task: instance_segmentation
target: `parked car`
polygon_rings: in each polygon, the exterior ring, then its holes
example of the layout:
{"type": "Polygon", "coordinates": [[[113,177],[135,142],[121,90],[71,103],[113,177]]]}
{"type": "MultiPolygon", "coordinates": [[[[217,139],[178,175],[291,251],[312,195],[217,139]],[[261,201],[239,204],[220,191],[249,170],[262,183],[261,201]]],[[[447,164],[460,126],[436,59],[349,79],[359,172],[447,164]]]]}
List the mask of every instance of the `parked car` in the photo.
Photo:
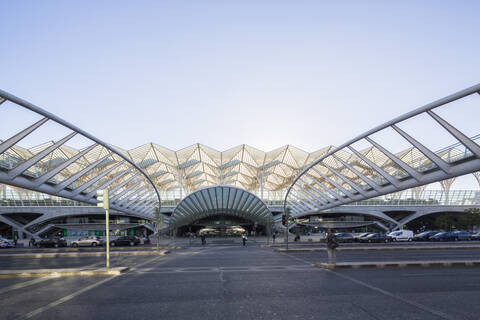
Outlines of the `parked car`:
{"type": "Polygon", "coordinates": [[[13,243],[7,239],[3,238],[0,237],[0,248],[10,248],[14,247],[13,243]]]}
{"type": "Polygon", "coordinates": [[[338,242],[344,243],[349,242],[354,242],[354,238],[352,234],[348,233],[335,233],[336,239],[337,237],[338,242]]]}
{"type": "Polygon", "coordinates": [[[414,236],[413,231],[409,230],[400,230],[389,233],[388,235],[392,240],[393,241],[412,241],[414,236]]]}
{"type": "Polygon", "coordinates": [[[471,240],[471,233],[464,231],[455,231],[454,233],[456,238],[454,239],[458,241],[458,240],[463,241],[468,240],[466,241],[471,240]]]}
{"type": "Polygon", "coordinates": [[[138,237],[134,236],[122,236],[114,240],[110,241],[110,245],[113,246],[125,246],[127,245],[132,246],[140,244],[140,240],[138,237]]]}
{"type": "Polygon", "coordinates": [[[65,247],[67,246],[67,242],[64,238],[60,237],[57,237],[53,238],[46,238],[39,241],[34,244],[38,247],[54,247],[56,248],[61,247],[65,247]]]}
{"type": "Polygon", "coordinates": [[[480,232],[476,232],[478,233],[472,234],[471,239],[472,240],[480,240],[480,232]]]}
{"type": "Polygon", "coordinates": [[[376,233],[372,233],[374,234],[371,234],[362,239],[361,242],[366,242],[370,243],[377,242],[390,242],[391,240],[392,239],[388,236],[384,234],[376,233]]]}
{"type": "Polygon", "coordinates": [[[361,242],[361,240],[371,234],[372,233],[367,232],[366,233],[362,233],[356,236],[354,236],[355,243],[356,242],[361,242]]]}
{"type": "Polygon", "coordinates": [[[430,238],[431,241],[454,241],[456,240],[456,236],[454,232],[440,232],[431,237],[430,238]]]}
{"type": "Polygon", "coordinates": [[[71,245],[72,247],[85,246],[90,246],[94,247],[103,245],[103,241],[99,238],[94,236],[88,236],[90,237],[79,238],[78,240],[72,241],[71,245]]]}
{"type": "Polygon", "coordinates": [[[413,237],[413,241],[426,241],[430,240],[431,237],[440,232],[438,231],[426,231],[421,233],[420,233],[416,235],[413,237]]]}

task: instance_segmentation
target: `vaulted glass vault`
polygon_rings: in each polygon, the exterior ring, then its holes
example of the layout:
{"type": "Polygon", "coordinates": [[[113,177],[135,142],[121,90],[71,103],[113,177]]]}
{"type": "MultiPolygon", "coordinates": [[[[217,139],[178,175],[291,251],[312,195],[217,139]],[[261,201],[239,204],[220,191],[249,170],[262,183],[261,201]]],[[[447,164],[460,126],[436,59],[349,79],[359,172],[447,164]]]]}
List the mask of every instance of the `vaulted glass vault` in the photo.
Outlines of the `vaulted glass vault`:
{"type": "Polygon", "coordinates": [[[175,209],[170,219],[170,226],[178,227],[192,223],[197,220],[211,216],[225,214],[223,215],[235,216],[255,222],[261,225],[269,225],[273,220],[272,214],[263,201],[251,192],[236,187],[228,186],[216,186],[201,189],[191,193],[180,202],[175,209]]]}

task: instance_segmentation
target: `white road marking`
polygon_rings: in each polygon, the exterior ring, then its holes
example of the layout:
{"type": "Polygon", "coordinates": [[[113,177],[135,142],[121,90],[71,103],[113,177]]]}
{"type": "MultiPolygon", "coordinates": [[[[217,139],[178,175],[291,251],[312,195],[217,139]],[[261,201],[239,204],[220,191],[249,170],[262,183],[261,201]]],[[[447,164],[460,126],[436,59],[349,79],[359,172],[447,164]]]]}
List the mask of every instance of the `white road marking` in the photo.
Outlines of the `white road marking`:
{"type": "Polygon", "coordinates": [[[19,289],[42,282],[53,278],[51,277],[42,277],[40,278],[35,279],[28,281],[26,281],[19,283],[3,288],[0,289],[0,294],[8,293],[8,292],[19,289]]]}
{"type": "Polygon", "coordinates": [[[24,316],[25,320],[33,317],[52,308],[72,299],[77,296],[96,287],[113,279],[119,276],[117,275],[110,277],[83,288],[71,294],[61,298],[42,307],[36,309],[28,313],[24,316]]]}
{"type": "Polygon", "coordinates": [[[362,281],[355,279],[343,274],[336,272],[332,270],[324,269],[320,269],[324,271],[331,273],[339,277],[350,281],[365,287],[382,294],[400,301],[437,316],[443,319],[451,320],[455,320],[455,318],[449,315],[437,310],[432,309],[426,306],[421,304],[404,298],[391,292],[382,289],[366,283],[362,281]]]}
{"type": "Polygon", "coordinates": [[[305,263],[312,266],[314,265],[314,263],[297,257],[292,256],[287,253],[279,252],[280,254],[285,255],[290,258],[297,261],[305,263]]]}
{"type": "MultiPolygon", "coordinates": [[[[97,287],[115,278],[124,275],[122,274],[118,275],[115,275],[99,281],[91,285],[85,287],[71,294],[61,298],[46,305],[42,307],[36,309],[26,314],[22,319],[29,319],[39,314],[59,305],[72,299],[81,294],[97,287]]],[[[158,256],[141,263],[135,266],[139,267],[152,262],[161,258],[165,256],[158,256]]]]}
{"type": "MultiPolygon", "coordinates": [[[[43,277],[15,284],[7,287],[1,288],[0,289],[0,294],[8,293],[8,292],[23,288],[29,286],[49,280],[53,279],[57,279],[59,277],[53,276],[47,276],[43,277]]],[[[90,265],[86,266],[85,268],[92,268],[105,263],[103,262],[99,263],[97,263],[90,265]]]]}

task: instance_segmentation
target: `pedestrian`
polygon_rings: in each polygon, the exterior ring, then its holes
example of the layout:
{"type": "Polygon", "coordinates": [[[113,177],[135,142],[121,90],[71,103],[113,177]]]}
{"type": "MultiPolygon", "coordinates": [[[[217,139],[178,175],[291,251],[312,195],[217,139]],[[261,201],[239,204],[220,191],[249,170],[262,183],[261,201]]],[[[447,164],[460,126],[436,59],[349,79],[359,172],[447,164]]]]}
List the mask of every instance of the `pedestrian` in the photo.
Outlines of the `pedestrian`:
{"type": "Polygon", "coordinates": [[[201,239],[202,245],[205,245],[206,243],[206,236],[203,232],[201,235],[201,239]]]}
{"type": "Polygon", "coordinates": [[[15,247],[17,245],[18,237],[17,233],[14,233],[13,239],[14,245],[15,247]]]}
{"type": "Polygon", "coordinates": [[[34,237],[31,237],[30,241],[29,242],[29,247],[32,246],[32,247],[35,246],[35,241],[34,237]]]}
{"type": "Polygon", "coordinates": [[[246,246],[247,236],[247,234],[245,233],[243,233],[242,238],[243,246],[246,246]]]}
{"type": "Polygon", "coordinates": [[[328,264],[331,265],[335,265],[336,263],[336,248],[339,246],[338,241],[335,235],[331,230],[332,229],[328,229],[327,234],[326,240],[328,256],[328,264]]]}
{"type": "Polygon", "coordinates": [[[273,240],[273,244],[275,244],[276,234],[276,232],[273,232],[272,238],[273,240]]]}

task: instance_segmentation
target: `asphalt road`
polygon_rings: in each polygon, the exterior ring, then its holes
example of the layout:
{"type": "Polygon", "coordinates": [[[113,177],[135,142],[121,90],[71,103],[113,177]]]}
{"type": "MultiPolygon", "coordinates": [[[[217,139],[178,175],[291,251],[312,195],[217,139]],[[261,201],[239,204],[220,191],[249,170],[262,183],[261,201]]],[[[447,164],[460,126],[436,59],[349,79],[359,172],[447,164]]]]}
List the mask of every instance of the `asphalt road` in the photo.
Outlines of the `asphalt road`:
{"type": "MultiPolygon", "coordinates": [[[[118,276],[73,277],[59,278],[0,279],[0,319],[171,319],[387,319],[478,319],[480,314],[480,268],[470,267],[428,268],[356,269],[333,271],[312,267],[311,262],[316,262],[324,253],[305,254],[277,253],[270,248],[230,246],[210,246],[203,248],[192,248],[174,251],[166,256],[119,257],[118,263],[131,267],[131,271],[118,276]]],[[[95,256],[89,258],[88,263],[95,263],[95,256]]],[[[462,255],[469,250],[458,250],[462,255]]]]}

